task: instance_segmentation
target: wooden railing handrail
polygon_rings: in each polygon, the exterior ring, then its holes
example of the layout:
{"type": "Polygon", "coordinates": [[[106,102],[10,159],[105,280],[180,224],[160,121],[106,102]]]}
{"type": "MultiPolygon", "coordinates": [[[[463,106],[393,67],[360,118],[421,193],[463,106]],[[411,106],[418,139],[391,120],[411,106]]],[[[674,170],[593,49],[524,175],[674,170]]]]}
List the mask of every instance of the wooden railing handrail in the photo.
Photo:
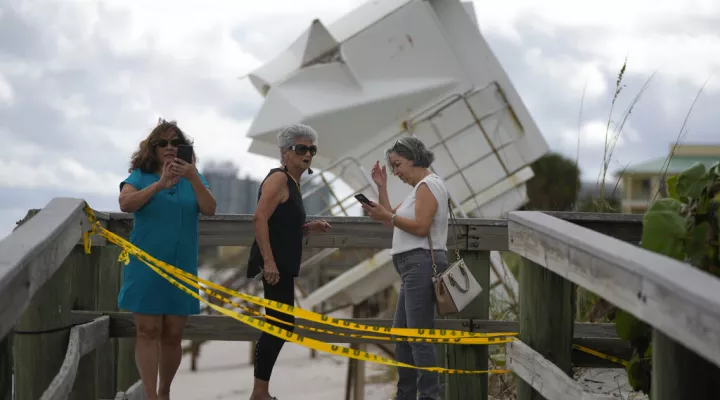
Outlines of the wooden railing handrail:
{"type": "MultiPolygon", "coordinates": [[[[53,276],[76,246],[82,243],[83,233],[91,228],[84,212],[85,201],[81,199],[55,198],[41,211],[0,242],[0,338],[4,337],[17,322],[39,289],[53,276]]],[[[85,325],[72,328],[63,366],[46,390],[45,399],[62,398],[72,386],[80,358],[113,335],[113,330],[120,332],[118,327],[110,328],[108,321],[114,318],[118,322],[124,321],[126,316],[120,312],[109,316],[98,315],[85,325]]],[[[382,249],[391,247],[392,231],[366,217],[328,217],[310,216],[309,219],[326,218],[334,227],[329,233],[312,235],[306,247],[323,248],[355,248],[382,249]]],[[[542,215],[549,221],[560,221],[567,232],[571,232],[565,225],[593,233],[602,239],[609,234],[615,241],[631,248],[641,239],[641,216],[634,215],[579,213],[532,213],[542,215]]],[[[448,236],[448,245],[453,246],[457,243],[461,250],[480,251],[516,249],[513,243],[513,229],[518,227],[518,218],[509,220],[501,219],[458,219],[460,234],[448,236]]],[[[219,215],[200,218],[200,245],[223,245],[249,246],[255,237],[251,215],[219,215]]],[[[104,227],[126,237],[132,227],[133,219],[131,214],[109,212],[95,212],[104,227]]],[[[468,322],[474,326],[480,324],[482,329],[499,329],[504,321],[483,321],[476,319],[468,322]]],[[[619,340],[606,334],[602,337],[582,337],[578,339],[596,341],[602,346],[610,342],[616,347],[619,340]]],[[[588,326],[576,324],[578,334],[584,329],[609,331],[610,326],[588,326]]],[[[135,384],[133,389],[120,395],[126,397],[141,393],[143,388],[135,384]]],[[[187,332],[203,337],[206,333],[190,324],[187,332]]],[[[105,241],[94,235],[93,246],[105,246],[105,241]]],[[[465,320],[445,321],[440,324],[464,324],[465,320]]],[[[238,332],[249,338],[258,332],[238,332]]],[[[126,325],[120,336],[132,333],[126,325]]],[[[372,324],[390,324],[390,320],[376,321],[372,324]]],[[[541,260],[525,256],[541,264],[541,260]]],[[[229,321],[216,319],[223,324],[229,321]]],[[[530,215],[525,212],[514,215],[530,215]]],[[[696,341],[704,338],[697,336],[696,341]]]]}
{"type": "Polygon", "coordinates": [[[647,323],[715,365],[720,366],[720,336],[717,331],[720,326],[720,279],[689,265],[551,216],[541,212],[510,212],[509,217],[509,249],[566,279],[589,290],[647,323]]]}
{"type": "Polygon", "coordinates": [[[582,385],[566,374],[554,364],[543,357],[522,341],[516,340],[505,345],[508,367],[519,377],[532,385],[532,387],[546,399],[561,400],[613,400],[618,398],[610,395],[600,395],[585,391],[582,385]]]}
{"type": "MultiPolygon", "coordinates": [[[[309,248],[362,248],[385,249],[390,248],[392,243],[392,231],[368,217],[341,217],[309,216],[308,219],[322,218],[327,220],[333,227],[328,233],[310,235],[306,245],[309,248]]],[[[460,234],[456,237],[450,229],[447,241],[448,246],[455,246],[456,240],[461,250],[481,251],[508,250],[508,220],[502,219],[462,218],[457,220],[460,234]]],[[[250,246],[254,239],[254,228],[251,215],[243,214],[222,214],[209,217],[200,217],[199,230],[199,245],[210,246],[250,246]]],[[[635,243],[639,242],[642,222],[641,216],[630,214],[612,214],[549,212],[547,214],[622,240],[635,243]]],[[[127,213],[105,212],[109,220],[109,229],[118,234],[127,237],[132,229],[133,216],[127,213]]]]}
{"type": "Polygon", "coordinates": [[[33,296],[56,271],[74,247],[81,241],[83,233],[91,227],[84,212],[85,201],[81,199],[65,198],[55,198],[36,215],[19,227],[8,236],[0,241],[0,338],[4,337],[11,329],[26,308],[33,296]]]}

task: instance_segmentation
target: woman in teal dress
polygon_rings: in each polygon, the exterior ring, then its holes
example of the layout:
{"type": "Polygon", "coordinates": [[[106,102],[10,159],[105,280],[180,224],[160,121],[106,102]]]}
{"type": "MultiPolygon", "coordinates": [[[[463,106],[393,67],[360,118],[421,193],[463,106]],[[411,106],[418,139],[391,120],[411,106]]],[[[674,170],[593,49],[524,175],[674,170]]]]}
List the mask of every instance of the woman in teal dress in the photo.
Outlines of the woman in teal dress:
{"type": "MultiPolygon", "coordinates": [[[[130,242],[160,260],[195,275],[198,273],[198,214],[215,215],[216,203],[203,176],[196,170],[193,153],[193,163],[188,163],[176,157],[178,146],[192,144],[175,123],[160,120],[159,124],[139,146],[138,150],[132,156],[130,174],[120,185],[119,203],[121,211],[134,214],[134,226],[130,236],[130,242]]],[[[118,298],[119,308],[133,313],[137,334],[135,354],[136,362],[148,400],[168,400],[171,384],[182,358],[181,339],[187,316],[200,313],[199,301],[174,286],[135,257],[131,257],[130,263],[123,268],[123,281],[118,298]]]]}

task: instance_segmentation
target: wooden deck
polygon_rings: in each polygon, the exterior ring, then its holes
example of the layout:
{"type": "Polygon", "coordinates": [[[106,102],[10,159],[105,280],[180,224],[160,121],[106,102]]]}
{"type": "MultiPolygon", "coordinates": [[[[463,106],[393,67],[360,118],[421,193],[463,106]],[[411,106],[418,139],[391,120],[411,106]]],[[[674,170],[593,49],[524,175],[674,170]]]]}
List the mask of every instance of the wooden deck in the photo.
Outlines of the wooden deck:
{"type": "MultiPolygon", "coordinates": [[[[576,285],[583,286],[653,326],[653,399],[666,399],[669,394],[693,392],[693,399],[718,398],[715,386],[707,376],[716,376],[720,365],[720,280],[688,265],[645,251],[637,246],[642,232],[640,215],[512,212],[506,220],[460,219],[460,234],[447,240],[451,246],[457,241],[472,273],[486,288],[489,283],[489,250],[510,250],[529,260],[522,270],[520,285],[521,314],[519,322],[488,320],[488,289],[455,319],[438,319],[437,324],[447,328],[490,332],[503,330],[520,332],[519,340],[506,344],[507,366],[526,384],[518,384],[517,398],[586,399],[600,398],[584,391],[568,376],[572,365],[598,365],[599,360],[573,350],[574,342],[629,360],[629,346],[615,336],[613,324],[586,324],[574,322],[574,293],[576,285]]],[[[135,332],[129,315],[117,311],[115,304],[120,268],[117,249],[94,236],[92,254],[86,255],[82,248],[82,234],[89,229],[82,199],[57,198],[0,243],[0,356],[11,340],[15,349],[16,400],[141,398],[141,384],[127,377],[137,377],[128,342],[135,332]]],[[[381,249],[390,247],[391,232],[367,218],[327,218],[334,228],[330,233],[312,236],[307,245],[311,248],[352,248],[381,249]]],[[[200,219],[200,243],[207,246],[248,246],[253,238],[251,216],[223,215],[200,219]]],[[[255,340],[258,333],[232,319],[212,316],[191,317],[184,337],[205,340],[255,340]]],[[[480,369],[487,367],[487,346],[447,346],[449,369],[471,364],[480,369]]],[[[488,377],[480,374],[467,381],[449,377],[445,385],[453,388],[451,398],[487,399],[488,377]]],[[[132,227],[132,216],[116,213],[97,213],[105,227],[126,236],[132,227]]],[[[389,325],[389,320],[362,320],[373,325],[389,325]]],[[[9,376],[0,376],[0,383],[8,382],[9,376]]],[[[331,341],[336,338],[319,336],[315,338],[331,341]]]]}

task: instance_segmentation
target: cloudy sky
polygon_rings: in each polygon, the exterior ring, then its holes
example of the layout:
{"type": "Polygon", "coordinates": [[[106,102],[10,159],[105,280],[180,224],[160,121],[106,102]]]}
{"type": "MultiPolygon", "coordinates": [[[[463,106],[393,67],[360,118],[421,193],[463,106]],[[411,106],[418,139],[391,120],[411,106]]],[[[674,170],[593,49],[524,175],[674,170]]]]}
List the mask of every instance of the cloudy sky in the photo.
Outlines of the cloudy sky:
{"type": "MultiPolygon", "coordinates": [[[[262,100],[246,80],[237,79],[285,49],[316,17],[329,23],[361,4],[363,0],[268,0],[260,1],[123,0],[0,0],[0,196],[0,237],[6,235],[29,208],[42,207],[55,196],[83,197],[97,210],[117,210],[117,185],[126,175],[129,156],[159,116],[177,120],[194,139],[202,163],[211,160],[231,160],[240,166],[242,174],[260,178],[276,161],[246,153],[249,142],[244,136],[262,100]]],[[[720,5],[717,0],[606,0],[589,6],[566,0],[525,0],[475,1],[480,28],[518,89],[553,150],[575,157],[580,133],[580,163],[585,179],[596,180],[602,159],[604,132],[618,71],[627,56],[626,84],[616,108],[616,120],[650,75],[656,73],[622,133],[610,169],[664,155],[670,142],[675,140],[692,101],[703,84],[708,82],[689,119],[685,142],[720,142],[715,126],[720,125],[720,117],[710,111],[720,101],[720,5]],[[583,90],[585,94],[582,117],[579,121],[583,90]]]]}

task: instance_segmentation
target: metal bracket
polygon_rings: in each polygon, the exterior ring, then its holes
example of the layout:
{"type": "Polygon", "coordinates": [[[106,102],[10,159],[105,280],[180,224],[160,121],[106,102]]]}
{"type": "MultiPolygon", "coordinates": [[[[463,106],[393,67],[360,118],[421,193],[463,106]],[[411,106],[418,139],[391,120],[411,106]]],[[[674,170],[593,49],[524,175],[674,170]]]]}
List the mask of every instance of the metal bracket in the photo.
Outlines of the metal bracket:
{"type": "Polygon", "coordinates": [[[461,326],[464,328],[468,328],[469,333],[470,332],[474,332],[474,328],[479,327],[474,323],[472,318],[468,319],[470,320],[466,320],[462,321],[461,326]]]}

